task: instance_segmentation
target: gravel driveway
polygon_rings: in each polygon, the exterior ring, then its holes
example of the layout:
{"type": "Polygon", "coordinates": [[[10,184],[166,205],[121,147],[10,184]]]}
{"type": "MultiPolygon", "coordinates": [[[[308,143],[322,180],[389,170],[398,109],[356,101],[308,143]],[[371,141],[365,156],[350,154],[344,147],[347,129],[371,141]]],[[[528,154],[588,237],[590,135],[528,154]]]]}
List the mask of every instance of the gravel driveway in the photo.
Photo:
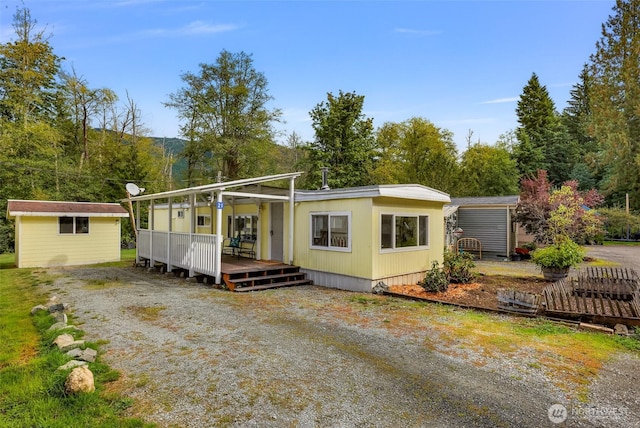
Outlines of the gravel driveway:
{"type": "MultiPolygon", "coordinates": [[[[253,293],[232,293],[138,268],[80,268],[62,270],[64,275],[56,282],[57,293],[70,304],[89,341],[109,341],[102,348],[101,358],[124,375],[116,387],[137,400],[131,414],[163,426],[195,427],[212,426],[261,427],[554,427],[548,416],[548,407],[559,402],[569,409],[586,409],[587,405],[571,401],[543,371],[532,369],[520,361],[494,355],[487,359],[479,350],[464,349],[464,358],[446,350],[456,346],[433,335],[425,323],[410,329],[394,329],[388,321],[394,305],[385,311],[376,308],[352,314],[349,303],[368,296],[313,286],[296,287],[253,293]]],[[[593,426],[626,427],[638,426],[640,383],[633,367],[638,367],[638,357],[626,354],[611,364],[594,384],[590,405],[625,410],[615,418],[584,415],[572,416],[561,426],[593,426]]],[[[413,303],[394,299],[396,307],[413,303]]]]}

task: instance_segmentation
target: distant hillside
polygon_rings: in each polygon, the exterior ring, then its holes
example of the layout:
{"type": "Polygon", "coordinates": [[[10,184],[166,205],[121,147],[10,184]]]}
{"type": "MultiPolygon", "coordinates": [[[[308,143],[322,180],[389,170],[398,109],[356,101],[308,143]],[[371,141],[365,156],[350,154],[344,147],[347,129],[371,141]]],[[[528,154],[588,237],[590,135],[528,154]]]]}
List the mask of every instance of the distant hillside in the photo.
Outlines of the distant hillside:
{"type": "Polygon", "coordinates": [[[179,180],[184,177],[187,169],[187,164],[185,159],[181,155],[187,141],[179,138],[151,137],[155,145],[162,147],[166,150],[167,154],[172,154],[175,161],[172,173],[175,180],[179,180]]]}

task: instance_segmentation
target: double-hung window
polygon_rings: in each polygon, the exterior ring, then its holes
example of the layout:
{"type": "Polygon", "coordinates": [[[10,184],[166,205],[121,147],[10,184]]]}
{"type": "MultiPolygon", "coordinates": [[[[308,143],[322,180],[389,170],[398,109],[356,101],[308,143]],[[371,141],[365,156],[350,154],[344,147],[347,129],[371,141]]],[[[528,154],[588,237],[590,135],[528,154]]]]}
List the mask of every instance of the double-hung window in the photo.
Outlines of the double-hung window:
{"type": "Polygon", "coordinates": [[[341,251],[351,251],[351,212],[327,212],[325,213],[311,213],[311,248],[326,249],[341,251]]]}
{"type": "Polygon", "coordinates": [[[429,216],[405,214],[381,214],[381,250],[387,250],[417,247],[425,247],[429,245],[429,216]]]}
{"type": "Polygon", "coordinates": [[[59,234],[89,234],[89,217],[59,217],[59,234]]]}

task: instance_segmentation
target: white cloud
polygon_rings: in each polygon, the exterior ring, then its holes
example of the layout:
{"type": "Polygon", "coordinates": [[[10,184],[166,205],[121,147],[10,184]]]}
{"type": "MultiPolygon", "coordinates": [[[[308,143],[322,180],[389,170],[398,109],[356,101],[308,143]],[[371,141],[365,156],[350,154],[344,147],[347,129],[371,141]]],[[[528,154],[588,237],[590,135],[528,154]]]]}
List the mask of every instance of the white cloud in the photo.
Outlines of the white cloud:
{"type": "Polygon", "coordinates": [[[431,36],[438,35],[442,33],[441,31],[431,30],[421,30],[405,28],[395,28],[394,32],[403,34],[407,34],[417,36],[431,36]]]}
{"type": "Polygon", "coordinates": [[[493,104],[506,103],[510,103],[518,101],[520,97],[506,97],[504,98],[500,98],[481,102],[481,104],[493,104]]]}
{"type": "Polygon", "coordinates": [[[146,36],[160,36],[164,37],[169,36],[187,36],[219,33],[233,31],[239,28],[237,25],[231,24],[210,24],[203,21],[194,21],[182,27],[171,29],[159,28],[142,31],[140,34],[146,36]]]}

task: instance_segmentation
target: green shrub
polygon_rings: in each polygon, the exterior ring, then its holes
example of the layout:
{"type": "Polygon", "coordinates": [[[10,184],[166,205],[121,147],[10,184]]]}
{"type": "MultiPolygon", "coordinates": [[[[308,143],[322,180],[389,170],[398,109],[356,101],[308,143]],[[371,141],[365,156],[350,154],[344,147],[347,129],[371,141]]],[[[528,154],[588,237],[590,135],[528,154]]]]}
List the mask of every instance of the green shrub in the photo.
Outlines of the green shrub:
{"type": "Polygon", "coordinates": [[[582,262],[585,255],[585,251],[580,245],[565,237],[563,237],[552,244],[546,247],[535,250],[532,254],[532,259],[534,263],[544,268],[569,268],[577,265],[582,262]]]}
{"type": "Polygon", "coordinates": [[[431,269],[427,271],[424,279],[417,284],[424,288],[424,289],[428,291],[443,292],[448,289],[449,281],[444,271],[439,267],[439,263],[433,260],[431,269]]]}
{"type": "Polygon", "coordinates": [[[443,269],[447,279],[450,282],[464,284],[471,282],[474,278],[474,274],[470,271],[475,267],[473,260],[474,256],[470,253],[456,253],[445,251],[444,258],[443,269]]]}

